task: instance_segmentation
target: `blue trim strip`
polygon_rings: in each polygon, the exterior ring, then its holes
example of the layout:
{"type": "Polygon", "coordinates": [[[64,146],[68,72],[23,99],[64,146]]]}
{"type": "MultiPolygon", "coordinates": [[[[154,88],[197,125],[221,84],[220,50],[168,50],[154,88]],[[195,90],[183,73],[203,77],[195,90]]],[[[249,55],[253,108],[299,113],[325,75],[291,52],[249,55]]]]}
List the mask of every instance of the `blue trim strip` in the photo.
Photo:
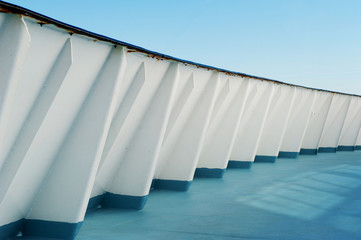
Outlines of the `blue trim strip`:
{"type": "Polygon", "coordinates": [[[337,149],[338,148],[330,147],[320,147],[318,150],[319,153],[335,153],[337,149]]]}
{"type": "Polygon", "coordinates": [[[188,191],[189,188],[192,182],[192,181],[171,180],[160,179],[154,179],[154,188],[157,189],[171,190],[180,191],[188,191]]]}
{"type": "Polygon", "coordinates": [[[278,158],[298,158],[299,152],[294,152],[280,151],[278,155],[278,158]]]}
{"type": "Polygon", "coordinates": [[[253,161],[241,161],[229,160],[227,167],[228,168],[233,168],[250,169],[252,167],[253,163],[253,161]]]}
{"type": "Polygon", "coordinates": [[[87,210],[88,211],[94,209],[95,209],[99,206],[100,206],[103,200],[104,200],[105,194],[101,194],[103,195],[100,195],[90,198],[88,203],[87,210]]]}
{"type": "Polygon", "coordinates": [[[355,146],[346,146],[340,145],[337,147],[337,151],[354,151],[355,150],[355,146]]]}
{"type": "Polygon", "coordinates": [[[226,169],[210,168],[197,168],[194,176],[200,178],[222,178],[224,174],[226,169]]]}
{"type": "Polygon", "coordinates": [[[23,230],[23,235],[27,237],[34,237],[49,238],[62,239],[71,240],[75,238],[83,222],[73,223],[60,222],[39,220],[27,219],[25,223],[24,232],[23,230]]]}
{"type": "Polygon", "coordinates": [[[20,220],[14,222],[1,226],[0,227],[0,239],[9,239],[16,236],[23,228],[25,223],[25,221],[24,219],[20,219],[20,220]]]}
{"type": "Polygon", "coordinates": [[[317,155],[318,150],[316,149],[304,149],[302,147],[299,154],[302,155],[317,155]]]}
{"type": "Polygon", "coordinates": [[[109,208],[128,209],[132,209],[139,210],[143,209],[146,202],[148,196],[133,196],[116,194],[108,192],[107,192],[101,204],[102,208],[109,208]]]}
{"type": "Polygon", "coordinates": [[[276,162],[277,156],[268,156],[260,155],[256,155],[254,161],[255,162],[259,162],[274,163],[276,162]]]}
{"type": "Polygon", "coordinates": [[[360,145],[356,145],[355,148],[355,150],[361,150],[361,146],[360,145]]]}

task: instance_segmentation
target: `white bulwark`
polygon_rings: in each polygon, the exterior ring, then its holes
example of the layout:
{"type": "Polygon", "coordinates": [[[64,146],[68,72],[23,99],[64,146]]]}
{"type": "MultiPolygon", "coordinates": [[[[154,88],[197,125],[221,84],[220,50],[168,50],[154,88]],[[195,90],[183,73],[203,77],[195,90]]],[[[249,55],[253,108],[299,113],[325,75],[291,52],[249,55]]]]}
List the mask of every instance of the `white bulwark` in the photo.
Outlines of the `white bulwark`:
{"type": "Polygon", "coordinates": [[[164,189],[178,191],[187,191],[195,177],[222,178],[227,168],[251,168],[254,162],[276,162],[277,158],[297,158],[299,154],[361,150],[361,100],[360,96],[302,87],[254,76],[232,72],[182,60],[150,51],[76,28],[10,4],[0,2],[0,240],[14,237],[20,232],[25,236],[51,238],[74,239],[87,211],[94,208],[122,208],[139,210],[143,208],[152,189],[164,189]]]}

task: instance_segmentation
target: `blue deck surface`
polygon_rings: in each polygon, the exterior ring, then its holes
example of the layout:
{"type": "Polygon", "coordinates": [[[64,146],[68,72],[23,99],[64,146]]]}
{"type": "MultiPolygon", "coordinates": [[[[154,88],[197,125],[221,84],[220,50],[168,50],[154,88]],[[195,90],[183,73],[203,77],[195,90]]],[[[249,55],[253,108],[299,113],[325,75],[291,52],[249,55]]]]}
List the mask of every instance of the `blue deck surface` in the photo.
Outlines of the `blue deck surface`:
{"type": "MultiPolygon", "coordinates": [[[[361,151],[351,152],[323,153],[316,155],[303,155],[296,159],[277,159],[277,163],[255,163],[251,169],[227,169],[223,179],[209,178],[196,178],[188,192],[178,192],[162,190],[151,191],[145,208],[141,211],[131,210],[97,209],[87,213],[82,227],[76,239],[80,240],[155,239],[175,240],[182,239],[272,239],[276,240],[283,239],[333,239],[338,240],[361,239],[361,151]]],[[[35,239],[22,237],[18,239],[35,239]]]]}
{"type": "Polygon", "coordinates": [[[84,223],[76,239],[80,240],[147,239],[285,239],[361,239],[361,151],[351,152],[321,153],[316,156],[301,156],[297,159],[277,159],[277,163],[255,163],[251,170],[243,169],[227,169],[223,179],[212,179],[196,178],[188,192],[176,192],[161,190],[151,191],[146,207],[141,211],[100,209],[87,213],[84,223]]]}

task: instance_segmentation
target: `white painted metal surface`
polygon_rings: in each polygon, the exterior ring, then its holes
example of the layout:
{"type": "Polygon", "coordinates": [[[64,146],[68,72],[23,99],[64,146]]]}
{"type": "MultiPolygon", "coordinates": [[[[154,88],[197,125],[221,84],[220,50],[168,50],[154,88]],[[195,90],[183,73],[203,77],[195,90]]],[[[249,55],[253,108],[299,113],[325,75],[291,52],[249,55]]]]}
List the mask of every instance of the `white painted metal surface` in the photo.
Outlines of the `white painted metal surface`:
{"type": "Polygon", "coordinates": [[[295,100],[290,114],[289,120],[287,124],[284,136],[280,148],[280,152],[289,153],[297,153],[300,151],[302,143],[310,117],[313,104],[314,104],[316,91],[304,89],[297,88],[295,100]]]}
{"type": "Polygon", "coordinates": [[[295,98],[296,92],[296,88],[294,87],[279,85],[275,85],[275,92],[271,102],[270,109],[268,113],[263,131],[257,151],[257,155],[264,156],[272,156],[277,157],[279,152],[290,114],[295,98]]]}
{"type": "Polygon", "coordinates": [[[239,128],[237,132],[236,140],[229,160],[241,162],[244,161],[249,162],[253,162],[254,160],[261,136],[265,123],[266,117],[269,110],[271,101],[275,87],[273,83],[262,81],[251,81],[249,88],[250,88],[245,107],[239,128]]]}
{"type": "Polygon", "coordinates": [[[346,117],[349,107],[351,101],[350,97],[338,94],[334,94],[326,121],[324,127],[319,146],[319,151],[331,151],[336,150],[341,133],[346,117]]]}
{"type": "Polygon", "coordinates": [[[227,92],[224,100],[221,102],[222,94],[218,98],[217,104],[213,110],[211,123],[207,131],[205,143],[202,149],[200,157],[197,166],[198,168],[221,169],[225,169],[227,166],[233,146],[235,141],[237,130],[238,129],[248,93],[250,79],[241,79],[233,77],[227,79],[224,84],[224,88],[227,92]]]}
{"type": "Polygon", "coordinates": [[[201,69],[194,69],[190,76],[194,82],[194,88],[188,99],[185,101],[181,110],[174,109],[174,111],[180,111],[179,114],[173,113],[178,115],[173,124],[171,129],[167,129],[167,135],[163,143],[156,168],[154,178],[157,179],[169,180],[192,181],[197,164],[202,146],[204,142],[206,130],[210,122],[211,114],[215,104],[217,89],[220,82],[219,77],[219,73],[213,73],[209,71],[201,69]]]}
{"type": "Polygon", "coordinates": [[[345,121],[342,129],[341,136],[339,140],[338,145],[341,146],[351,147],[355,146],[361,125],[361,98],[357,97],[352,97],[345,121]]]}
{"type": "MultiPolygon", "coordinates": [[[[327,118],[331,103],[333,95],[325,92],[316,91],[315,101],[313,106],[305,135],[303,139],[302,146],[301,148],[305,150],[313,150],[317,151],[325,124],[327,118]]],[[[302,154],[302,149],[301,152],[302,154]]]]}
{"type": "Polygon", "coordinates": [[[1,7],[0,20],[0,239],[11,236],[22,230],[27,235],[48,237],[66,233],[65,238],[72,239],[84,217],[88,204],[107,206],[141,209],[152,187],[187,191],[197,169],[224,170],[230,162],[252,162],[260,156],[275,158],[279,155],[297,156],[301,149],[329,148],[343,150],[353,150],[356,145],[361,145],[361,97],[289,85],[256,77],[233,73],[188,62],[154,53],[69,27],[29,12],[25,15],[4,10],[9,5],[1,7]]]}

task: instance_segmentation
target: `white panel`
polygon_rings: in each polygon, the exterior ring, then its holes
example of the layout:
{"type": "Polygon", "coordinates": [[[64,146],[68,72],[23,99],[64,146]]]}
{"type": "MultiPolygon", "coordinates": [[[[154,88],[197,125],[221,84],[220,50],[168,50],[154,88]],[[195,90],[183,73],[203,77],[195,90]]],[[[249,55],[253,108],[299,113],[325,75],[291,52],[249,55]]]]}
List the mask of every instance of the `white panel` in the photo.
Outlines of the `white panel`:
{"type": "Polygon", "coordinates": [[[300,150],[302,142],[304,137],[311,113],[312,108],[315,98],[315,91],[310,90],[301,88],[297,88],[296,93],[295,101],[292,108],[289,119],[283,139],[280,148],[280,152],[285,152],[298,153],[300,150]]]}
{"type": "MultiPolygon", "coordinates": [[[[37,194],[48,172],[64,142],[65,138],[72,129],[72,125],[78,114],[84,101],[104,62],[111,48],[107,45],[94,43],[95,42],[72,36],[73,58],[73,63],[68,72],[56,96],[32,142],[8,189],[4,199],[0,206],[0,212],[4,212],[10,216],[13,220],[25,217],[26,214],[37,194]],[[28,169],[36,169],[31,171],[28,169]]],[[[56,217],[60,219],[68,218],[74,221],[74,215],[65,216],[62,214],[56,217]]],[[[81,155],[79,150],[78,154],[81,155]]]]}
{"type": "Polygon", "coordinates": [[[153,177],[157,158],[159,154],[161,143],[162,143],[171,108],[173,104],[174,92],[179,76],[178,63],[171,63],[169,67],[152,98],[145,114],[139,126],[137,131],[134,135],[130,145],[126,152],[111,183],[107,190],[112,193],[124,195],[139,196],[148,195],[153,177]]]}
{"type": "Polygon", "coordinates": [[[302,144],[302,149],[318,149],[322,133],[325,123],[330,107],[333,95],[332,93],[316,91],[316,97],[315,102],[313,106],[310,118],[304,138],[302,144]]]}
{"type": "Polygon", "coordinates": [[[159,179],[189,181],[193,179],[194,172],[199,158],[201,147],[203,143],[205,135],[205,131],[208,126],[210,119],[211,111],[214,107],[217,87],[219,83],[219,73],[210,73],[204,70],[195,70],[193,74],[195,86],[191,96],[186,103],[178,117],[177,120],[162,147],[155,173],[155,178],[159,179]]]}
{"type": "Polygon", "coordinates": [[[74,121],[57,154],[45,180],[42,185],[37,197],[27,218],[76,223],[83,220],[87,204],[90,194],[103,147],[110,124],[111,110],[115,102],[113,101],[115,90],[121,79],[121,65],[124,58],[122,47],[118,47],[110,52],[95,81],[92,85],[74,121]]]}
{"type": "MultiPolygon", "coordinates": [[[[71,57],[67,57],[70,53],[69,51],[62,53],[63,57],[59,55],[63,48],[69,36],[59,32],[55,32],[38,24],[31,22],[27,22],[27,27],[32,39],[27,55],[25,59],[24,67],[20,74],[20,77],[17,88],[16,96],[13,102],[14,106],[11,111],[11,115],[8,124],[8,129],[3,147],[3,150],[0,154],[0,159],[5,158],[8,154],[13,145],[18,145],[15,142],[24,126],[24,122],[32,119],[27,119],[32,113],[34,104],[46,105],[47,107],[42,107],[45,114],[46,112],[52,101],[48,96],[52,95],[53,100],[70,66],[71,57]],[[43,103],[44,99],[48,99],[46,103],[43,103]],[[54,86],[46,86],[49,84],[54,84],[54,86]],[[49,92],[44,94],[44,90],[49,92]]],[[[36,129],[31,129],[32,133],[36,132],[36,129]]]]}
{"type": "Polygon", "coordinates": [[[6,157],[4,167],[0,171],[0,182],[2,183],[0,189],[0,199],[3,198],[20,165],[32,142],[34,137],[40,126],[66,74],[72,63],[71,44],[70,40],[67,40],[64,45],[55,61],[54,65],[50,68],[49,73],[44,82],[41,89],[29,109],[28,114],[23,123],[17,135],[10,152],[6,157]]]}
{"type": "MultiPolygon", "coordinates": [[[[145,65],[139,61],[143,60],[134,54],[128,54],[128,65],[133,64],[140,67],[137,69],[129,68],[130,72],[126,72],[124,80],[128,82],[130,77],[131,82],[120,104],[111,126],[110,131],[102,157],[102,164],[98,171],[94,188],[91,196],[98,196],[108,191],[119,192],[115,190],[115,185],[112,185],[114,178],[118,176],[118,172],[123,170],[122,164],[134,167],[135,162],[132,162],[131,155],[136,153],[136,149],[131,145],[136,142],[136,137],[144,131],[150,131],[151,126],[146,126],[143,120],[147,118],[151,119],[150,112],[148,115],[148,110],[153,100],[158,101],[155,97],[162,81],[170,80],[166,76],[165,80],[163,78],[169,66],[169,62],[146,59],[145,65]],[[147,129],[140,129],[144,126],[147,129]]],[[[157,153],[157,143],[162,136],[162,123],[154,129],[155,133],[146,141],[153,143],[153,150],[148,158],[139,160],[138,161],[146,160],[152,164],[157,153]]],[[[145,184],[139,189],[131,189],[139,196],[146,194],[145,184]]],[[[158,120],[166,121],[167,117],[167,113],[162,113],[158,120]]],[[[171,78],[169,84],[170,88],[168,89],[171,93],[175,78],[171,78]]],[[[121,186],[124,190],[123,194],[131,194],[128,189],[121,186]]],[[[167,111],[167,106],[159,106],[159,109],[167,111]]],[[[143,146],[144,143],[139,143],[138,147],[143,146]]],[[[169,99],[163,103],[169,104],[169,99]]],[[[163,98],[167,99],[166,94],[163,98]]],[[[137,159],[141,158],[138,155],[137,159]]],[[[144,169],[140,167],[139,170],[144,169]]]]}
{"type": "MultiPolygon", "coordinates": [[[[31,39],[26,24],[21,16],[7,14],[4,18],[0,31],[0,51],[1,55],[0,60],[0,135],[0,169],[2,166],[4,161],[4,157],[10,148],[10,144],[7,145],[6,136],[7,132],[13,130],[9,125],[11,122],[10,117],[14,107],[14,103],[19,83],[19,78],[22,71],[31,39]]],[[[25,108],[20,109],[24,110],[25,108]]]]}
{"type": "Polygon", "coordinates": [[[343,95],[338,94],[334,94],[326,122],[319,146],[321,148],[337,148],[338,143],[341,133],[346,117],[347,112],[351,101],[351,97],[343,95]]]}
{"type": "Polygon", "coordinates": [[[222,169],[226,168],[235,140],[236,135],[244,108],[249,87],[250,80],[246,79],[232,77],[228,80],[226,85],[230,90],[226,100],[225,100],[221,110],[217,111],[217,115],[214,110],[212,122],[207,130],[206,138],[197,167],[200,168],[215,168],[222,169]]]}
{"type": "Polygon", "coordinates": [[[240,124],[237,135],[236,140],[231,153],[230,160],[235,161],[244,161],[253,162],[256,152],[265,123],[266,117],[269,109],[271,98],[272,100],[274,89],[274,84],[272,83],[260,81],[253,81],[250,87],[250,91],[248,95],[243,115],[240,124]]]}
{"type": "MultiPolygon", "coordinates": [[[[144,61],[139,67],[132,81],[127,87],[127,91],[122,95],[122,100],[118,106],[116,113],[112,122],[108,136],[106,142],[102,155],[102,160],[100,166],[102,166],[107,156],[111,150],[118,135],[120,130],[126,119],[139,93],[142,88],[145,81],[145,72],[144,61]]],[[[124,83],[127,78],[123,79],[124,83]]],[[[128,72],[129,67],[126,71],[128,72]]]]}
{"type": "MultiPolygon", "coordinates": [[[[167,126],[164,138],[163,142],[164,140],[165,142],[169,134],[172,130],[176,122],[179,115],[184,107],[186,103],[189,99],[194,89],[194,83],[193,74],[190,74],[188,78],[189,79],[183,79],[185,83],[184,86],[180,86],[183,84],[181,83],[178,84],[178,91],[176,91],[176,95],[178,95],[176,98],[175,104],[173,105],[172,109],[167,126]]],[[[183,74],[183,78],[187,78],[187,74],[183,74]]]]}
{"type": "Polygon", "coordinates": [[[351,101],[344,124],[341,135],[338,145],[341,146],[347,146],[351,147],[356,145],[356,142],[361,125],[361,99],[358,97],[352,97],[351,101]]]}
{"type": "Polygon", "coordinates": [[[277,85],[275,87],[275,92],[270,105],[270,109],[268,113],[260,141],[257,151],[257,155],[266,156],[273,156],[277,157],[282,141],[286,128],[289,117],[293,104],[295,97],[296,88],[287,86],[277,85]]]}

